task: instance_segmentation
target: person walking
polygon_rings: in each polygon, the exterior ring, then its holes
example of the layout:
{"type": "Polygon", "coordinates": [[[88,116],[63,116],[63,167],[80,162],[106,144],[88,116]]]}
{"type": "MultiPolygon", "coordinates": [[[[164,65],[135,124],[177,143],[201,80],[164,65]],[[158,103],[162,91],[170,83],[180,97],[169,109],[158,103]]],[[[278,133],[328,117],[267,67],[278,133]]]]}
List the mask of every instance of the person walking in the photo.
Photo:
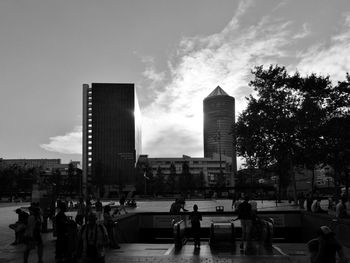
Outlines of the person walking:
{"type": "Polygon", "coordinates": [[[95,202],[95,206],[97,218],[99,220],[103,219],[102,218],[102,214],[103,206],[101,201],[99,200],[101,199],[97,199],[96,204],[95,202]]]}
{"type": "Polygon", "coordinates": [[[28,263],[28,259],[29,257],[30,251],[36,247],[37,247],[38,263],[42,263],[43,253],[43,243],[41,233],[41,227],[42,223],[40,213],[40,208],[32,205],[29,208],[29,210],[30,214],[28,218],[28,221],[24,235],[24,236],[26,243],[26,247],[24,253],[24,263],[28,263]]]}
{"type": "Polygon", "coordinates": [[[250,241],[250,237],[252,228],[252,222],[253,218],[252,207],[250,203],[249,202],[249,197],[245,196],[244,200],[238,207],[238,219],[240,219],[242,230],[242,241],[240,245],[241,250],[245,250],[247,247],[248,242],[250,241]]]}
{"type": "Polygon", "coordinates": [[[79,201],[77,205],[77,212],[75,220],[77,224],[81,226],[83,223],[84,218],[86,210],[86,205],[85,207],[84,201],[82,197],[81,198],[80,196],[79,201]]]}
{"type": "Polygon", "coordinates": [[[85,223],[87,223],[89,214],[92,213],[92,205],[91,200],[92,200],[90,196],[86,199],[85,204],[85,213],[84,217],[85,219],[85,223]]]}
{"type": "Polygon", "coordinates": [[[193,209],[194,210],[190,213],[189,218],[191,222],[191,228],[194,241],[194,244],[195,248],[200,248],[200,221],[202,220],[202,216],[200,212],[198,212],[198,206],[195,204],[194,203],[193,209]]]}
{"type": "Polygon", "coordinates": [[[321,226],[317,231],[318,237],[311,240],[307,243],[308,249],[310,253],[310,263],[346,263],[347,259],[344,252],[341,244],[336,238],[334,233],[329,227],[325,226],[321,226]],[[339,257],[340,260],[336,261],[336,253],[339,257]]]}
{"type": "Polygon", "coordinates": [[[104,225],[106,228],[108,235],[109,240],[109,244],[110,248],[119,249],[120,247],[118,244],[118,242],[115,236],[115,224],[113,218],[110,213],[111,209],[112,208],[108,205],[107,204],[104,208],[104,215],[103,213],[104,221],[104,225]]]}
{"type": "Polygon", "coordinates": [[[78,237],[78,242],[77,257],[81,259],[81,263],[105,263],[105,252],[104,247],[109,243],[107,231],[103,224],[96,223],[97,218],[95,213],[90,213],[88,217],[87,223],[82,226],[79,232],[78,237]]]}
{"type": "Polygon", "coordinates": [[[59,205],[59,211],[55,217],[56,227],[56,233],[57,237],[56,244],[56,252],[55,259],[56,257],[56,262],[68,262],[69,257],[68,255],[69,233],[69,223],[68,218],[65,213],[67,211],[67,207],[66,203],[62,202],[59,205]]]}

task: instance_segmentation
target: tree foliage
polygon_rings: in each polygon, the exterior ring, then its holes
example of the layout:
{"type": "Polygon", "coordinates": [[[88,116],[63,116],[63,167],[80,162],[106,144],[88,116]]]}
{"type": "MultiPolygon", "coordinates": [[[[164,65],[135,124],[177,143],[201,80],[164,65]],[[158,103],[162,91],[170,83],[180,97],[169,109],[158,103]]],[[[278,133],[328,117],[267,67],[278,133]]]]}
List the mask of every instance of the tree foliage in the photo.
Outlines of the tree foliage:
{"type": "MultiPolygon", "coordinates": [[[[297,164],[306,165],[309,169],[314,169],[315,165],[327,162],[334,166],[336,162],[330,163],[332,158],[339,162],[339,152],[346,152],[349,148],[349,129],[343,128],[339,123],[349,125],[349,74],[344,82],[340,82],[334,86],[330,80],[329,76],[318,76],[314,74],[303,77],[297,72],[292,75],[288,74],[285,68],[277,65],[264,69],[261,65],[252,70],[253,78],[248,85],[254,88],[255,94],[249,96],[247,108],[239,116],[235,128],[237,139],[237,153],[246,159],[246,165],[251,168],[261,168],[274,167],[279,176],[279,184],[283,190],[290,182],[293,166],[297,164]]],[[[345,165],[347,161],[343,161],[343,170],[345,165]]]]}

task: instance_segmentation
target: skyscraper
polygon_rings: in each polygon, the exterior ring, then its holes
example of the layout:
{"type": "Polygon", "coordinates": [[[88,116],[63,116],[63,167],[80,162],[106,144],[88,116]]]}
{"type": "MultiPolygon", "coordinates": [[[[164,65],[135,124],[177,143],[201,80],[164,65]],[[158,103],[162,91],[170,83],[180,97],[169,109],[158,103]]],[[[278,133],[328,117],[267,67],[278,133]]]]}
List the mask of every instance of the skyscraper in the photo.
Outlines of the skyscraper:
{"type": "Polygon", "coordinates": [[[83,187],[85,194],[89,189],[96,192],[98,187],[100,192],[105,195],[120,190],[124,191],[133,190],[133,186],[135,182],[135,165],[141,150],[141,117],[135,88],[133,84],[92,83],[91,87],[87,84],[83,84],[83,187]]]}
{"type": "Polygon", "coordinates": [[[204,157],[212,157],[215,152],[226,156],[232,157],[232,170],[234,174],[237,168],[236,157],[236,153],[234,141],[234,136],[232,129],[235,122],[235,99],[227,94],[219,85],[203,100],[203,105],[204,123],[203,127],[204,133],[204,157]]]}

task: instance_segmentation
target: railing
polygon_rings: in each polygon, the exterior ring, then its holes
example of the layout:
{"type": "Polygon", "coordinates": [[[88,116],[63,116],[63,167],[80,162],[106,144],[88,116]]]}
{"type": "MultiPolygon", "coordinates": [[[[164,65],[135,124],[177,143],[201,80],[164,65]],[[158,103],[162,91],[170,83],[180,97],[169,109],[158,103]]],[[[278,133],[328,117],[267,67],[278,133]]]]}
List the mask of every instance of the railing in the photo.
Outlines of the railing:
{"type": "Polygon", "coordinates": [[[185,243],[186,242],[185,233],[186,226],[185,225],[185,221],[183,220],[181,220],[177,222],[176,223],[174,219],[173,221],[173,235],[175,247],[176,249],[180,249],[185,243]]]}
{"type": "Polygon", "coordinates": [[[214,245],[223,242],[235,243],[235,238],[236,240],[235,234],[235,230],[234,223],[232,222],[226,221],[228,222],[213,222],[211,223],[210,232],[210,239],[209,241],[210,245],[214,245]]]}

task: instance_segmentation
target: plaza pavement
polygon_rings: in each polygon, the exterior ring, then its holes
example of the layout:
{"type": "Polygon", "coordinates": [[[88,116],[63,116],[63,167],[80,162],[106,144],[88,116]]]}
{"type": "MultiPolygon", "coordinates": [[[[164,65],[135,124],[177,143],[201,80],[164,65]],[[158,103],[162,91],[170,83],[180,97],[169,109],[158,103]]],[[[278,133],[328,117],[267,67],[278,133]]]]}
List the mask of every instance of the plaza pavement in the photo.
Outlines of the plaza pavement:
{"type": "MultiPolygon", "coordinates": [[[[195,250],[190,241],[179,251],[175,250],[173,244],[148,244],[122,243],[120,250],[107,250],[106,257],[106,262],[160,262],[189,262],[200,263],[225,262],[246,263],[257,262],[261,263],[274,262],[295,262],[309,262],[308,255],[305,244],[274,244],[274,251],[273,255],[243,255],[233,249],[229,249],[218,251],[212,250],[206,242],[202,242],[201,250],[195,250]]],[[[19,203],[12,205],[6,205],[0,206],[0,263],[18,263],[23,262],[23,257],[24,245],[10,246],[14,238],[14,234],[12,230],[8,228],[8,225],[16,220],[16,215],[13,211],[19,207],[25,207],[29,205],[28,203],[19,203]]],[[[216,205],[223,205],[226,211],[231,211],[231,200],[186,200],[186,208],[192,211],[192,206],[196,203],[200,207],[200,211],[215,211],[216,205]]],[[[158,201],[154,202],[146,201],[139,201],[137,209],[130,209],[130,211],[137,212],[164,212],[168,210],[172,201],[158,201]]],[[[44,263],[55,262],[54,258],[55,242],[52,233],[43,234],[44,244],[44,263]]],[[[290,206],[287,202],[281,203],[276,207],[274,201],[264,201],[262,204],[259,200],[258,205],[259,210],[283,210],[298,209],[294,206],[290,206]]],[[[30,256],[29,263],[37,262],[37,258],[36,251],[32,250],[30,256]]],[[[350,257],[350,249],[345,249],[349,259],[350,257]]],[[[74,216],[74,212],[68,213],[74,216]]]]}

